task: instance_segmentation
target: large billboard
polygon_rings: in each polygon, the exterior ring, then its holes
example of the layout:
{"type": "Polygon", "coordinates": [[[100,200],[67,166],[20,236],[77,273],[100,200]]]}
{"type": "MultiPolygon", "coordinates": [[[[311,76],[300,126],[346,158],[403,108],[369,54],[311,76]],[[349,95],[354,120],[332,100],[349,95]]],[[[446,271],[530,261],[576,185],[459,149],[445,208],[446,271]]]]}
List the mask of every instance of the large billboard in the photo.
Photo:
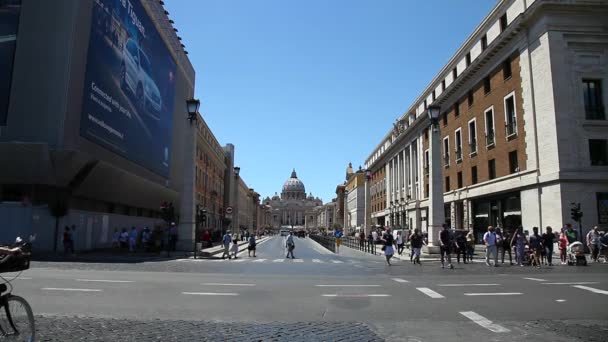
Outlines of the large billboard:
{"type": "Polygon", "coordinates": [[[0,0],[0,125],[6,125],[7,121],[8,104],[11,84],[13,64],[17,38],[17,34],[21,7],[21,0],[0,0]]]}
{"type": "Polygon", "coordinates": [[[129,159],[162,176],[167,177],[169,173],[171,136],[175,88],[175,76],[176,64],[162,39],[139,0],[95,0],[94,4],[86,70],[80,131],[81,135],[129,159]]]}

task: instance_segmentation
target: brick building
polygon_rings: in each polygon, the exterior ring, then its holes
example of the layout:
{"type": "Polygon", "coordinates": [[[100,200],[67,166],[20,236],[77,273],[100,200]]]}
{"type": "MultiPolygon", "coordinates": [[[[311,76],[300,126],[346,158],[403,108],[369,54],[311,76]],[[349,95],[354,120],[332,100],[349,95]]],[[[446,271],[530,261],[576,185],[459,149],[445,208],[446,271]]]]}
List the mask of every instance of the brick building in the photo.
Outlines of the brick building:
{"type": "Polygon", "coordinates": [[[608,75],[608,27],[605,22],[608,12],[608,1],[502,0],[492,10],[385,137],[366,160],[366,168],[371,171],[369,210],[375,222],[385,221],[386,225],[422,229],[433,242],[442,220],[457,229],[473,229],[478,240],[489,224],[511,230],[521,225],[530,231],[533,226],[558,228],[570,222],[571,202],[580,203],[584,216],[583,234],[593,225],[608,226],[608,123],[604,105],[608,97],[605,86],[608,75]],[[427,110],[430,105],[442,107],[436,134],[430,126],[427,110]],[[437,134],[440,140],[438,153],[431,152],[430,139],[437,134]],[[441,188],[441,202],[432,202],[433,186],[441,188]],[[431,209],[442,213],[430,215],[431,209]]]}

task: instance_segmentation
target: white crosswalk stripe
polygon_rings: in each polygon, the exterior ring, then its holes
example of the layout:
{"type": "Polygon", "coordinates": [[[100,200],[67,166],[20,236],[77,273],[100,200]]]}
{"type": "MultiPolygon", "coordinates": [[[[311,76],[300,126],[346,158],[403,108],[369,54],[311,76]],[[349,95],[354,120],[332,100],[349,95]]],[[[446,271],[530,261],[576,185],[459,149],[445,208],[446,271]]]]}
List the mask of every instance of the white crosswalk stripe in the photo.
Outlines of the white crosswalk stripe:
{"type": "Polygon", "coordinates": [[[339,264],[343,263],[343,261],[337,260],[331,260],[332,263],[339,264]]]}
{"type": "Polygon", "coordinates": [[[319,259],[312,259],[312,262],[315,263],[325,263],[319,259]]]}
{"type": "Polygon", "coordinates": [[[267,260],[268,259],[258,259],[251,262],[260,263],[261,263],[267,260]]]}
{"type": "Polygon", "coordinates": [[[273,262],[283,262],[286,260],[284,259],[277,259],[273,260],[273,262]]]}
{"type": "Polygon", "coordinates": [[[292,259],[293,262],[297,263],[301,263],[305,260],[301,259],[292,259]]]}

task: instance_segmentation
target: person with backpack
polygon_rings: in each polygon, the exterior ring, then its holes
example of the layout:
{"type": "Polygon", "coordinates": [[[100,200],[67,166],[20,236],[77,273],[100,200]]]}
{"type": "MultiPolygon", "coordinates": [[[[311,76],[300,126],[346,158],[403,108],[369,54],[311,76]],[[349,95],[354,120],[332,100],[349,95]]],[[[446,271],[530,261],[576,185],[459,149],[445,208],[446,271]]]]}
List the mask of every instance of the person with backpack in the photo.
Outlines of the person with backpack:
{"type": "Polygon", "coordinates": [[[452,242],[452,238],[451,233],[448,229],[448,225],[444,223],[443,228],[440,232],[439,237],[440,246],[441,260],[441,267],[445,269],[445,262],[447,261],[449,269],[453,269],[454,268],[451,262],[451,251],[453,243],[452,242]]]}
{"type": "Polygon", "coordinates": [[[394,240],[393,236],[390,232],[389,228],[387,227],[384,234],[382,236],[380,240],[382,241],[383,245],[382,249],[384,252],[385,257],[388,265],[391,266],[390,259],[393,257],[394,253],[394,247],[393,249],[394,240]]]}
{"type": "Polygon", "coordinates": [[[226,231],[222,239],[223,246],[223,250],[222,259],[226,259],[225,258],[227,255],[230,261],[231,258],[230,251],[230,243],[232,242],[232,238],[230,234],[230,231],[226,231]]]}
{"type": "Polygon", "coordinates": [[[253,252],[253,257],[256,257],[256,241],[255,236],[253,233],[248,239],[248,256],[251,257],[251,253],[253,252]]]}
{"type": "Polygon", "coordinates": [[[413,257],[413,261],[415,265],[417,262],[420,266],[421,265],[420,261],[421,249],[424,243],[424,239],[422,235],[419,230],[420,229],[415,229],[414,232],[409,238],[410,243],[413,257]]]}
{"type": "Polygon", "coordinates": [[[459,265],[460,261],[460,257],[462,253],[463,264],[467,264],[467,243],[465,234],[462,232],[457,234],[455,241],[456,250],[457,258],[457,262],[459,265]]]}
{"type": "Polygon", "coordinates": [[[511,247],[512,249],[511,242],[511,237],[509,233],[505,232],[503,235],[502,240],[501,259],[501,263],[504,264],[505,258],[505,253],[508,253],[509,259],[509,263],[512,267],[513,263],[512,254],[511,247]]]}
{"type": "Polygon", "coordinates": [[[290,231],[288,236],[286,239],[286,245],[287,253],[286,258],[289,258],[290,254],[292,259],[295,259],[293,252],[294,248],[295,250],[295,245],[293,237],[293,232],[290,231]]]}
{"type": "Polygon", "coordinates": [[[546,227],[546,231],[542,236],[542,241],[545,253],[547,260],[549,266],[553,266],[552,262],[554,247],[555,235],[552,231],[552,228],[549,226],[546,227]]]}

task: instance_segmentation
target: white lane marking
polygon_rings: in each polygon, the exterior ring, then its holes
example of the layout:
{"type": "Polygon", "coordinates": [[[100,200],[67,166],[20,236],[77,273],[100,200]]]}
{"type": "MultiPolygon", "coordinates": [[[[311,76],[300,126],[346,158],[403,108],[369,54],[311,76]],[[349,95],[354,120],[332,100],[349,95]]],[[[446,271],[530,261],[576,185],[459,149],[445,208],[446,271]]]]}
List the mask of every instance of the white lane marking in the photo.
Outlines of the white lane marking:
{"type": "Polygon", "coordinates": [[[404,279],[398,278],[392,278],[392,280],[400,283],[409,283],[409,281],[404,279]]]}
{"type": "Polygon", "coordinates": [[[554,283],[541,283],[544,285],[586,285],[593,284],[597,284],[600,282],[556,282],[554,283]]]}
{"type": "Polygon", "coordinates": [[[517,295],[521,295],[524,293],[516,292],[504,292],[502,293],[466,293],[463,295],[468,296],[506,296],[517,295]]]}
{"type": "Polygon", "coordinates": [[[209,296],[238,296],[238,294],[236,293],[221,293],[203,292],[182,292],[182,294],[190,295],[209,296]]]}
{"type": "Polygon", "coordinates": [[[430,297],[433,298],[437,299],[438,298],[445,298],[444,296],[434,291],[429,288],[423,287],[419,288],[416,288],[417,290],[430,297]]]}
{"type": "Polygon", "coordinates": [[[231,261],[232,262],[237,263],[247,261],[244,259],[238,259],[231,261]]]}
{"type": "Polygon", "coordinates": [[[510,330],[499,325],[494,323],[486,318],[472,311],[468,311],[464,312],[460,312],[460,314],[470,319],[470,320],[484,328],[496,333],[505,333],[510,332],[510,330]]]}
{"type": "Polygon", "coordinates": [[[355,284],[339,285],[332,285],[326,284],[328,285],[314,285],[317,287],[378,287],[381,285],[359,285],[355,284]]]}
{"type": "Polygon", "coordinates": [[[594,288],[586,286],[578,285],[574,285],[573,287],[589,291],[595,293],[601,294],[608,295],[608,291],[594,288]]]}
{"type": "Polygon", "coordinates": [[[94,282],[113,283],[132,283],[135,281],[125,280],[113,280],[95,279],[75,279],[76,281],[83,282],[94,282]]]}
{"type": "Polygon", "coordinates": [[[292,259],[292,262],[299,263],[301,263],[305,260],[301,259],[292,259]]]}
{"type": "Polygon", "coordinates": [[[477,286],[498,286],[501,284],[483,284],[479,283],[481,284],[438,284],[438,286],[445,287],[456,287],[477,286]]]}
{"type": "Polygon", "coordinates": [[[343,261],[337,260],[331,260],[332,263],[339,264],[343,263],[343,261]]]}
{"type": "Polygon", "coordinates": [[[240,284],[222,283],[203,283],[200,285],[209,286],[256,286],[256,284],[250,284],[244,283],[240,284]]]}
{"type": "Polygon", "coordinates": [[[283,262],[286,260],[284,259],[277,259],[273,260],[273,262],[283,262]]]}
{"type": "Polygon", "coordinates": [[[312,259],[312,262],[315,263],[325,263],[319,259],[312,259]]]}
{"type": "Polygon", "coordinates": [[[14,280],[32,280],[32,278],[30,277],[18,277],[14,280]]]}
{"type": "Polygon", "coordinates": [[[260,263],[265,261],[268,259],[258,259],[256,260],[251,261],[253,262],[260,263]]]}
{"type": "Polygon", "coordinates": [[[73,288],[42,288],[42,290],[51,291],[67,291],[86,292],[100,292],[103,290],[99,289],[93,289],[73,288]]]}
{"type": "Polygon", "coordinates": [[[354,294],[322,294],[323,297],[346,297],[353,298],[372,297],[389,297],[392,295],[386,294],[358,294],[360,295],[354,294]]]}
{"type": "Polygon", "coordinates": [[[538,278],[534,278],[524,277],[523,279],[531,280],[534,281],[545,282],[548,280],[538,278]]]}
{"type": "Polygon", "coordinates": [[[561,302],[559,303],[566,302],[566,300],[564,299],[557,299],[556,302],[561,302]]]}

